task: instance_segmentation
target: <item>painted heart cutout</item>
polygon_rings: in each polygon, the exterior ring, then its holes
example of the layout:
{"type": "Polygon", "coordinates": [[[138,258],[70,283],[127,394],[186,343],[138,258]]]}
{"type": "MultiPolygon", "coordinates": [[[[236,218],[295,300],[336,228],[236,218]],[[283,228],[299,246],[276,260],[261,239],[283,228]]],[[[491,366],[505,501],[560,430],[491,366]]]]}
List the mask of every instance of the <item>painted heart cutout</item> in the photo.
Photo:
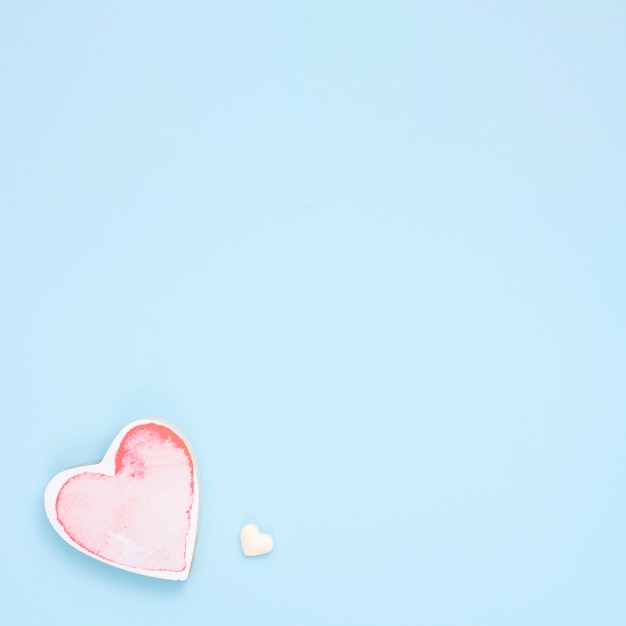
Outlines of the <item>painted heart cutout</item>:
{"type": "Polygon", "coordinates": [[[240,533],[241,546],[245,556],[259,556],[271,552],[274,546],[274,538],[269,534],[261,533],[259,528],[256,524],[248,523],[242,529],[240,533]]]}
{"type": "Polygon", "coordinates": [[[183,434],[171,424],[160,419],[150,418],[132,422],[117,435],[101,462],[71,468],[56,474],[45,490],[45,509],[52,526],[73,547],[107,564],[138,574],[172,580],[185,580],[190,572],[197,534],[200,498],[197,465],[190,445],[183,434]]]}

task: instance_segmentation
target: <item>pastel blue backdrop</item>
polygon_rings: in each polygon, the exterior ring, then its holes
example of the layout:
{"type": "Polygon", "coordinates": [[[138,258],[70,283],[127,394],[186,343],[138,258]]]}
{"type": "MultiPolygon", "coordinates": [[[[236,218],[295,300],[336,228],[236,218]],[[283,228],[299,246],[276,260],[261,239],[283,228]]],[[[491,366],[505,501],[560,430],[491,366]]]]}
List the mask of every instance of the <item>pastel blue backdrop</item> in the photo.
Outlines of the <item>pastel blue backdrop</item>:
{"type": "Polygon", "coordinates": [[[626,621],[626,80],[626,4],[621,1],[305,2],[6,2],[0,10],[1,154],[0,214],[2,450],[2,624],[69,625],[213,624],[220,625],[624,625],[626,621]],[[52,531],[43,512],[43,490],[51,475],[69,466],[99,459],[123,424],[149,414],[168,418],[187,432],[202,466],[204,504],[194,570],[185,584],[146,579],[110,568],[71,549],[52,531]],[[238,544],[239,529],[254,521],[277,539],[272,555],[247,561],[238,544]]]}

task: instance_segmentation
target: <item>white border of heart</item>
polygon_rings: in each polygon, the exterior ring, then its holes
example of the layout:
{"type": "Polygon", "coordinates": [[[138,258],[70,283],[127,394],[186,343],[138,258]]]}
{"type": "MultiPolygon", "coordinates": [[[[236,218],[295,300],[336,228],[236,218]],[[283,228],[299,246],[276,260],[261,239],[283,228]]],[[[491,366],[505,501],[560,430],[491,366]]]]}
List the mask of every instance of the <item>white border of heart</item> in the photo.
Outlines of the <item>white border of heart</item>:
{"type": "Polygon", "coordinates": [[[197,461],[190,443],[184,434],[171,422],[158,418],[150,417],[131,422],[120,431],[109,447],[102,461],[96,463],[79,465],[65,470],[55,475],[47,485],[44,496],[45,510],[51,524],[60,536],[73,547],[93,558],[115,567],[131,572],[157,578],[169,580],[186,580],[190,574],[198,532],[200,503],[200,484],[197,461]],[[56,511],[56,502],[58,494],[63,485],[72,477],[79,474],[92,471],[111,476],[115,476],[115,457],[119,448],[120,444],[127,432],[138,425],[155,424],[164,426],[170,429],[180,437],[186,445],[192,461],[192,476],[194,484],[194,497],[190,511],[190,526],[187,538],[185,553],[186,557],[185,570],[178,572],[159,570],[147,570],[117,564],[93,554],[74,542],[67,534],[57,518],[56,511]]]}

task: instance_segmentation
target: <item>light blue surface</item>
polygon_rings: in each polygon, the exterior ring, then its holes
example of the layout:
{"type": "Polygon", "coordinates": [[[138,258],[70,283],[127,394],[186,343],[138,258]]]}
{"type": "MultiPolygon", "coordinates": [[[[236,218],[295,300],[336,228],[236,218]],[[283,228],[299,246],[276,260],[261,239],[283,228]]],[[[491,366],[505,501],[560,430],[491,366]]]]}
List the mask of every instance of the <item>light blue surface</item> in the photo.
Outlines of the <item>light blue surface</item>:
{"type": "Polygon", "coordinates": [[[2,624],[41,625],[215,624],[220,625],[624,625],[626,621],[626,84],[626,3],[533,1],[529,2],[58,3],[6,2],[0,13],[1,134],[0,239],[3,472],[2,624]],[[110,568],[71,549],[50,528],[43,511],[43,490],[51,475],[69,466],[100,459],[120,427],[147,414],[173,420],[189,435],[201,464],[204,492],[200,537],[191,579],[181,584],[144,578],[110,568]],[[277,539],[273,554],[248,561],[241,555],[237,534],[245,522],[256,522],[277,539]]]}

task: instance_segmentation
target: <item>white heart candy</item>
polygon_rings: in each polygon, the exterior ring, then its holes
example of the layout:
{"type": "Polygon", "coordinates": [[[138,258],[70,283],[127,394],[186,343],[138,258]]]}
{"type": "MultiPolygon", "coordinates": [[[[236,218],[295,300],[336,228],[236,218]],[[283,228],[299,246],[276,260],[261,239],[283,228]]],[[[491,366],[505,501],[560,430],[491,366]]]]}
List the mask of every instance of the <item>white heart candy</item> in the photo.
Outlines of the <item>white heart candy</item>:
{"type": "Polygon", "coordinates": [[[271,535],[260,532],[259,528],[256,524],[248,523],[242,529],[240,534],[241,544],[244,555],[249,556],[259,556],[271,552],[274,546],[274,540],[271,535]]]}

